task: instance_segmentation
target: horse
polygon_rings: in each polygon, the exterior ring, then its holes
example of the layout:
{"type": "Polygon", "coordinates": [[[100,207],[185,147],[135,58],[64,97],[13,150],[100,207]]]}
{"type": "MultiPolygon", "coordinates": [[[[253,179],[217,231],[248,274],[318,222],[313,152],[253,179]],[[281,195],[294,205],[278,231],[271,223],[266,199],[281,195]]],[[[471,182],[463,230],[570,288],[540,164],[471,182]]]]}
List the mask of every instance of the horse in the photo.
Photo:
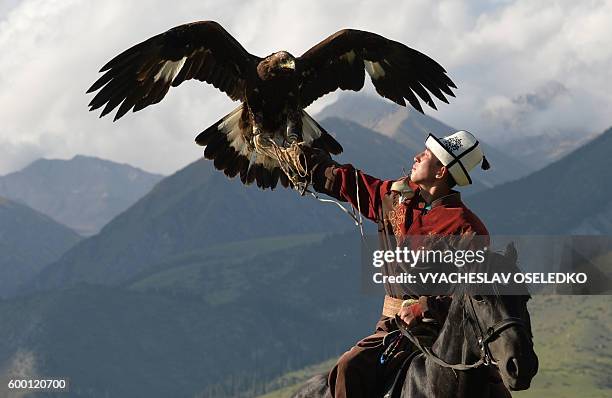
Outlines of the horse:
{"type": "MultiPolygon", "coordinates": [[[[423,346],[397,316],[396,321],[400,330],[416,347],[418,351],[409,364],[402,382],[399,398],[454,398],[467,397],[474,398],[496,396],[497,392],[491,390],[489,380],[492,366],[497,369],[505,386],[512,391],[528,389],[538,369],[538,359],[533,348],[531,325],[527,304],[530,297],[526,289],[520,294],[505,294],[507,287],[502,285],[493,285],[492,290],[480,295],[470,286],[460,284],[453,287],[451,294],[452,302],[446,319],[432,347],[423,346]]],[[[517,251],[511,242],[503,254],[491,251],[487,256],[488,269],[493,269],[497,272],[520,272],[517,265],[517,251]]],[[[326,374],[320,374],[310,379],[291,398],[331,398],[326,374]]],[[[387,391],[385,397],[398,396],[396,392],[387,391]]]]}

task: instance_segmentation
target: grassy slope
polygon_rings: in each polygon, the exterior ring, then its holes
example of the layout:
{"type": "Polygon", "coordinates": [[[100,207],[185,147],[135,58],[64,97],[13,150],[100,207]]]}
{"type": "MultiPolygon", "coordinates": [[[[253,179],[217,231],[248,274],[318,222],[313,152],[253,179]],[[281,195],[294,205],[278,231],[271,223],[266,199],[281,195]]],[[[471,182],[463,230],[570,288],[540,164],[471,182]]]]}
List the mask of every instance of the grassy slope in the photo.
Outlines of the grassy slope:
{"type": "Polygon", "coordinates": [[[288,250],[315,243],[320,243],[325,234],[306,234],[304,235],[289,235],[281,237],[263,238],[245,241],[228,243],[171,257],[151,267],[146,273],[138,275],[124,285],[135,291],[170,291],[190,295],[203,296],[209,304],[221,304],[232,297],[226,297],[231,290],[237,292],[241,286],[229,286],[228,282],[233,285],[247,282],[242,275],[242,265],[253,258],[270,254],[277,251],[288,250]],[[214,289],[216,283],[221,283],[224,289],[214,289]],[[203,284],[209,285],[211,289],[203,288],[203,284]],[[202,275],[207,275],[204,282],[202,275]]]}
{"type": "Polygon", "coordinates": [[[273,390],[272,391],[258,398],[277,398],[288,397],[292,394],[295,393],[302,383],[313,375],[329,371],[335,365],[335,359],[331,359],[324,362],[306,367],[306,368],[296,371],[290,372],[275,379],[267,385],[267,389],[273,390]]]}
{"type": "Polygon", "coordinates": [[[347,341],[353,341],[369,330],[374,321],[379,299],[360,295],[359,251],[352,244],[360,245],[358,235],[352,233],[332,236],[317,235],[287,236],[227,244],[185,254],[162,264],[154,265],[145,273],[119,287],[81,285],[0,302],[0,380],[4,363],[10,366],[17,351],[34,357],[33,372],[42,375],[59,374],[70,375],[74,386],[69,397],[99,396],[200,397],[251,397],[271,389],[266,386],[277,376],[339,353],[347,341]],[[321,328],[314,336],[311,325],[321,328]],[[339,297],[336,288],[347,293],[339,297]],[[121,384],[112,381],[125,379],[121,384]]]}
{"type": "Polygon", "coordinates": [[[540,360],[540,369],[529,391],[514,394],[521,398],[550,397],[568,398],[573,397],[610,397],[612,393],[612,331],[612,309],[608,296],[573,296],[549,297],[545,296],[535,298],[532,307],[536,351],[540,360]]]}
{"type": "MultiPolygon", "coordinates": [[[[522,392],[516,392],[512,395],[521,398],[551,397],[560,398],[600,398],[612,396],[612,316],[612,308],[609,304],[609,296],[537,296],[530,303],[535,340],[535,348],[540,361],[540,368],[529,390],[522,392]]],[[[308,367],[300,371],[290,373],[276,380],[282,387],[258,398],[287,398],[306,380],[313,375],[331,368],[334,359],[317,365],[308,367]],[[288,381],[295,381],[292,386],[288,381]]]]}

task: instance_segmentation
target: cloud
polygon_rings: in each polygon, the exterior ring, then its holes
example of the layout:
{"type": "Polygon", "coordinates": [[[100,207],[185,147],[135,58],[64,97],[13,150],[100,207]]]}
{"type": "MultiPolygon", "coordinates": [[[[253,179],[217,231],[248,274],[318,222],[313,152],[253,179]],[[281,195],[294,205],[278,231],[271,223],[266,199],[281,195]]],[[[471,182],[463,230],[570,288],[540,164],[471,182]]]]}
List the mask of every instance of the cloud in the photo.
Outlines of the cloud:
{"type": "MultiPolygon", "coordinates": [[[[0,156],[0,170],[5,170],[10,171],[23,168],[29,164],[34,159],[44,157],[47,151],[39,145],[35,143],[22,142],[18,143],[8,142],[0,140],[0,146],[2,149],[2,156],[0,156]]],[[[4,173],[0,173],[1,176],[4,173]]]]}
{"type": "MultiPolygon", "coordinates": [[[[607,89],[612,78],[612,47],[605,38],[612,37],[612,4],[608,2],[535,2],[527,1],[488,3],[461,1],[380,3],[368,1],[233,1],[225,2],[193,0],[174,2],[155,0],[144,2],[69,0],[22,0],[0,9],[0,88],[0,143],[23,153],[4,156],[0,164],[0,174],[22,167],[24,162],[39,156],[69,158],[78,153],[130,163],[144,169],[168,174],[201,156],[201,150],[192,141],[196,135],[237,105],[213,87],[190,81],[172,90],[161,103],[112,123],[110,118],[98,119],[96,114],[86,112],[90,97],[83,93],[97,77],[97,70],[114,55],[134,44],[176,25],[195,20],[211,19],[219,21],[249,51],[261,57],[283,48],[297,56],[338,29],[349,27],[373,31],[427,53],[442,64],[459,87],[456,98],[450,105],[440,104],[440,111],[427,113],[454,126],[476,132],[492,139],[507,132],[504,122],[489,113],[500,104],[514,111],[527,130],[556,129],[562,124],[577,126],[583,131],[601,131],[611,123],[607,115],[612,114],[612,94],[607,89]],[[559,82],[570,93],[566,102],[557,96],[546,108],[536,108],[526,96],[522,105],[514,102],[551,81],[559,82]]],[[[313,113],[336,97],[329,95],[308,109],[313,113]]]]}
{"type": "Polygon", "coordinates": [[[14,7],[18,4],[20,0],[3,0],[0,4],[0,21],[5,18],[5,16],[9,14],[14,7]]]}
{"type": "Polygon", "coordinates": [[[549,107],[555,99],[568,94],[567,88],[559,82],[555,81],[550,81],[539,87],[537,87],[535,92],[522,95],[515,97],[512,101],[517,105],[527,110],[543,110],[549,108],[549,107]]]}
{"type": "MultiPolygon", "coordinates": [[[[451,125],[470,129],[483,135],[488,139],[496,140],[508,133],[508,121],[513,125],[518,121],[511,117],[500,123],[490,117],[492,109],[518,112],[521,127],[528,135],[572,128],[579,134],[601,132],[612,124],[608,116],[612,110],[612,94],[607,90],[612,74],[612,47],[607,44],[612,34],[612,25],[603,22],[612,18],[612,2],[534,2],[520,1],[506,4],[490,12],[477,15],[471,28],[459,33],[448,45],[452,49],[449,70],[455,71],[460,86],[457,99],[451,106],[441,109],[440,116],[451,125]],[[530,109],[527,104],[517,104],[522,95],[536,92],[552,81],[556,81],[565,87],[569,95],[558,98],[552,106],[540,109],[530,109]]],[[[513,131],[519,135],[523,131],[513,131]]]]}
{"type": "Polygon", "coordinates": [[[486,100],[482,113],[482,117],[492,123],[501,126],[506,130],[525,132],[531,129],[532,124],[531,117],[537,117],[547,110],[557,105],[562,105],[571,99],[570,93],[564,85],[556,81],[550,81],[538,87],[532,92],[523,94],[510,98],[499,96],[491,97],[486,100]]]}

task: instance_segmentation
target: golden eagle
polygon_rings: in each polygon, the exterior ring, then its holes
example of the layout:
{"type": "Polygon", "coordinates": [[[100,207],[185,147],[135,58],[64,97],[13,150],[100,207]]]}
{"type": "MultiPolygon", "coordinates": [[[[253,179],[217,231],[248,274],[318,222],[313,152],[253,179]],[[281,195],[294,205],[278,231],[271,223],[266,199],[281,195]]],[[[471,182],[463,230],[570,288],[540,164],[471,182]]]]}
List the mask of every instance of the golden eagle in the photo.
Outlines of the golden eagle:
{"type": "Polygon", "coordinates": [[[365,68],[378,93],[404,107],[406,99],[418,111],[423,112],[417,96],[429,106],[437,109],[429,93],[448,104],[445,94],[454,97],[451,87],[456,88],[443,67],[427,56],[400,43],[366,31],[344,29],[330,36],[297,58],[285,51],[276,52],[262,59],[249,53],[218,22],[202,21],[178,26],[129,48],[108,62],[100,71],[105,73],[88,89],[87,94],[99,90],[89,105],[91,111],[104,106],[100,118],[119,106],[114,120],[119,119],[131,109],[135,112],[161,100],[171,87],[190,79],[208,82],[242,104],[196,137],[196,143],[205,146],[204,157],[214,160],[214,166],[231,178],[239,174],[241,181],[247,185],[255,181],[260,188],[275,188],[279,179],[284,187],[294,185],[296,172],[287,156],[294,148],[304,145],[339,155],[342,146],[303,110],[316,99],[338,89],[359,91],[364,86],[365,68]]]}

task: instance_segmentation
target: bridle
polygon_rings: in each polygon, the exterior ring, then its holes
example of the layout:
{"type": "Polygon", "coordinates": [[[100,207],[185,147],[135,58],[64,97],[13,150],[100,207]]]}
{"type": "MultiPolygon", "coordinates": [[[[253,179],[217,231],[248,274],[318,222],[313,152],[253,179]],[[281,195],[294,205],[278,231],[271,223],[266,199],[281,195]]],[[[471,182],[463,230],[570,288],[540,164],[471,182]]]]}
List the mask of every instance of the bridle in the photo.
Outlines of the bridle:
{"type": "Polygon", "coordinates": [[[511,317],[505,318],[485,330],[481,325],[473,304],[473,299],[470,295],[466,295],[470,305],[464,304],[464,310],[477,338],[478,343],[480,350],[480,359],[474,363],[470,364],[458,363],[460,364],[449,364],[432,352],[430,347],[424,346],[421,344],[417,337],[416,338],[397,314],[395,318],[399,331],[410,340],[424,355],[435,363],[443,367],[463,371],[477,368],[483,366],[498,365],[493,357],[488,344],[493,341],[504,331],[512,327],[516,327],[524,331],[527,335],[531,336],[530,330],[526,323],[521,319],[516,317],[511,317]]]}
{"type": "Polygon", "coordinates": [[[489,343],[494,340],[505,330],[512,327],[517,327],[525,331],[530,336],[529,329],[526,324],[522,319],[515,317],[511,317],[505,318],[486,329],[484,333],[474,307],[473,298],[468,294],[469,306],[464,306],[464,312],[467,308],[468,316],[467,318],[472,326],[476,335],[481,354],[481,358],[485,366],[493,365],[497,365],[497,363],[493,357],[489,347],[489,343]]]}

